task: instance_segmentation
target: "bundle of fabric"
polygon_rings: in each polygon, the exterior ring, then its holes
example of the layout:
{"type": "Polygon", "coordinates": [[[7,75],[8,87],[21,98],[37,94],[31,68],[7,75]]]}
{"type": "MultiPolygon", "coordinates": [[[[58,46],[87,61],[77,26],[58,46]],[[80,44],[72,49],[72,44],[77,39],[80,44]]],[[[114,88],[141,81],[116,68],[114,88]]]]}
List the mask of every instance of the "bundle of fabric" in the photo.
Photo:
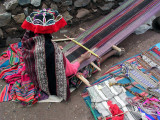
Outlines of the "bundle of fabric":
{"type": "MultiPolygon", "coordinates": [[[[138,116],[139,117],[137,113],[144,113],[144,117],[152,119],[150,118],[156,119],[155,120],[159,118],[159,113],[160,105],[159,101],[160,91],[159,80],[160,82],[160,71],[159,73],[160,66],[159,68],[160,62],[160,43],[159,43],[154,46],[149,49],[149,50],[142,53],[119,63],[110,68],[102,77],[92,84],[92,87],[89,87],[85,89],[82,95],[82,96],[87,104],[92,110],[93,115],[94,114],[95,118],[100,120],[104,118],[105,117],[111,117],[111,112],[108,113],[106,102],[106,101],[110,100],[115,104],[123,111],[124,115],[124,119],[128,120],[127,118],[127,114],[130,114],[132,118],[138,120],[138,116]],[[124,99],[119,96],[120,100],[116,101],[112,99],[113,95],[115,97],[122,90],[118,90],[123,88],[127,91],[125,93],[127,97],[127,99],[125,99],[125,95],[123,95],[124,99]],[[127,109],[128,110],[124,111],[122,105],[119,105],[119,101],[124,101],[123,104],[124,106],[125,104],[127,109]],[[96,102],[101,103],[105,102],[105,104],[101,104],[99,108],[97,108],[97,104],[95,104],[96,102]],[[133,110],[133,108],[138,110],[140,111],[137,111],[133,110]],[[116,95],[115,92],[119,91],[116,95]],[[114,90],[114,94],[113,93],[114,90]]],[[[142,117],[140,114],[140,118],[142,117]]]]}
{"type": "MultiPolygon", "coordinates": [[[[127,0],[127,1],[114,11],[111,12],[111,13],[100,20],[93,25],[87,30],[76,38],[75,40],[79,42],[94,52],[101,57],[102,56],[107,53],[111,49],[113,45],[117,45],[118,44],[122,41],[128,36],[132,33],[133,33],[135,29],[145,22],[157,12],[160,10],[159,5],[160,5],[160,1],[158,0],[127,0]]],[[[71,42],[63,48],[63,51],[67,57],[70,62],[73,62],[77,60],[81,55],[82,54],[86,52],[86,50],[75,44],[71,42]]],[[[92,56],[90,59],[83,63],[81,65],[79,69],[81,69],[97,59],[96,57],[92,56]]]]}
{"type": "Polygon", "coordinates": [[[6,101],[13,100],[19,101],[23,103],[23,105],[31,105],[37,102],[43,95],[40,90],[36,90],[27,73],[25,73],[25,66],[22,58],[21,43],[20,41],[19,43],[17,43],[11,44],[9,48],[1,54],[0,61],[0,79],[2,79],[7,83],[2,90],[0,94],[0,102],[6,101]]]}

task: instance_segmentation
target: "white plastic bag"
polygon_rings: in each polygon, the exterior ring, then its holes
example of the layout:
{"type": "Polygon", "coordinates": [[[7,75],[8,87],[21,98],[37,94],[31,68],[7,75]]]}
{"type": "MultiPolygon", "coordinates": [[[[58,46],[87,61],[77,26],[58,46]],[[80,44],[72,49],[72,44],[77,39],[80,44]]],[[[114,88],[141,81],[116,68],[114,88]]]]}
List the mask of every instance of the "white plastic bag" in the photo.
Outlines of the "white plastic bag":
{"type": "Polygon", "coordinates": [[[152,24],[153,20],[157,17],[154,16],[152,17],[145,23],[136,29],[134,32],[136,35],[142,34],[146,32],[147,30],[152,29],[152,24]]]}

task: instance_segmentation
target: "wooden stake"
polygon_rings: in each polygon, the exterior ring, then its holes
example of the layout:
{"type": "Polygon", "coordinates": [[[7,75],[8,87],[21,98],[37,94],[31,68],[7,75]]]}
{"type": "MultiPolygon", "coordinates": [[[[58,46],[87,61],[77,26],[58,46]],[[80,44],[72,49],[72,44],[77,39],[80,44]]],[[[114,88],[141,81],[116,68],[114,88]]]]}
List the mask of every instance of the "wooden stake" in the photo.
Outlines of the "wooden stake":
{"type": "Polygon", "coordinates": [[[91,62],[90,64],[99,71],[101,71],[101,67],[100,69],[94,62],[91,62]]]}
{"type": "Polygon", "coordinates": [[[115,55],[117,52],[117,50],[112,50],[106,53],[106,54],[101,57],[100,62],[101,63],[102,63],[107,59],[113,55],[115,55]]]}
{"type": "Polygon", "coordinates": [[[115,45],[114,45],[111,47],[119,52],[121,52],[121,49],[115,45]]]}
{"type": "Polygon", "coordinates": [[[81,32],[82,30],[84,33],[85,29],[81,28],[79,28],[81,32]]]}
{"type": "Polygon", "coordinates": [[[76,73],[77,78],[78,78],[88,86],[90,87],[91,86],[88,80],[82,75],[78,73],[77,75],[76,73]]]}
{"type": "MultiPolygon", "coordinates": [[[[71,40],[67,38],[65,39],[57,39],[51,40],[54,42],[65,41],[69,41],[71,40]]],[[[74,39],[76,38],[72,38],[70,39],[74,39]]]]}

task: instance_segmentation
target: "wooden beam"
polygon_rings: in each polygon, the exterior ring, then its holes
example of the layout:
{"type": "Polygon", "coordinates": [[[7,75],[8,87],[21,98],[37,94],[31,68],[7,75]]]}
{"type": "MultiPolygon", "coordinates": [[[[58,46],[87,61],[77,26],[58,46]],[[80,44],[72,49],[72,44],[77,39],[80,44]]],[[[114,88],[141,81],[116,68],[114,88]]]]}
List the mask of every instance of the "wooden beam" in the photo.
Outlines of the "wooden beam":
{"type": "Polygon", "coordinates": [[[81,28],[79,28],[81,32],[82,30],[84,33],[85,29],[81,28]]]}
{"type": "Polygon", "coordinates": [[[78,73],[76,74],[77,78],[78,78],[83,82],[89,87],[91,86],[89,82],[82,74],[78,73]]]}
{"type": "Polygon", "coordinates": [[[117,52],[121,52],[121,48],[120,48],[115,45],[112,46],[113,49],[119,51],[117,52]]]}
{"type": "MultiPolygon", "coordinates": [[[[58,39],[50,40],[54,42],[66,41],[70,41],[71,40],[67,38],[63,39],[58,39]]],[[[72,38],[70,39],[75,39],[76,38],[72,38]]]]}
{"type": "Polygon", "coordinates": [[[90,64],[99,71],[101,71],[101,68],[97,66],[94,62],[91,62],[90,64]]]}

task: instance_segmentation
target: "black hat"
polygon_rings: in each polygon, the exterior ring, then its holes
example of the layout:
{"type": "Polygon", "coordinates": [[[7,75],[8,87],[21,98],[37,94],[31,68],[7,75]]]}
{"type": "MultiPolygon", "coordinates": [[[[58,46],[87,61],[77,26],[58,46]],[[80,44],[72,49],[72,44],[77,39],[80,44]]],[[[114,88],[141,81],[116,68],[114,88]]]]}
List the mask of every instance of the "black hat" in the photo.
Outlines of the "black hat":
{"type": "Polygon", "coordinates": [[[158,17],[154,19],[152,23],[153,30],[156,32],[160,33],[160,17],[158,17]]]}

